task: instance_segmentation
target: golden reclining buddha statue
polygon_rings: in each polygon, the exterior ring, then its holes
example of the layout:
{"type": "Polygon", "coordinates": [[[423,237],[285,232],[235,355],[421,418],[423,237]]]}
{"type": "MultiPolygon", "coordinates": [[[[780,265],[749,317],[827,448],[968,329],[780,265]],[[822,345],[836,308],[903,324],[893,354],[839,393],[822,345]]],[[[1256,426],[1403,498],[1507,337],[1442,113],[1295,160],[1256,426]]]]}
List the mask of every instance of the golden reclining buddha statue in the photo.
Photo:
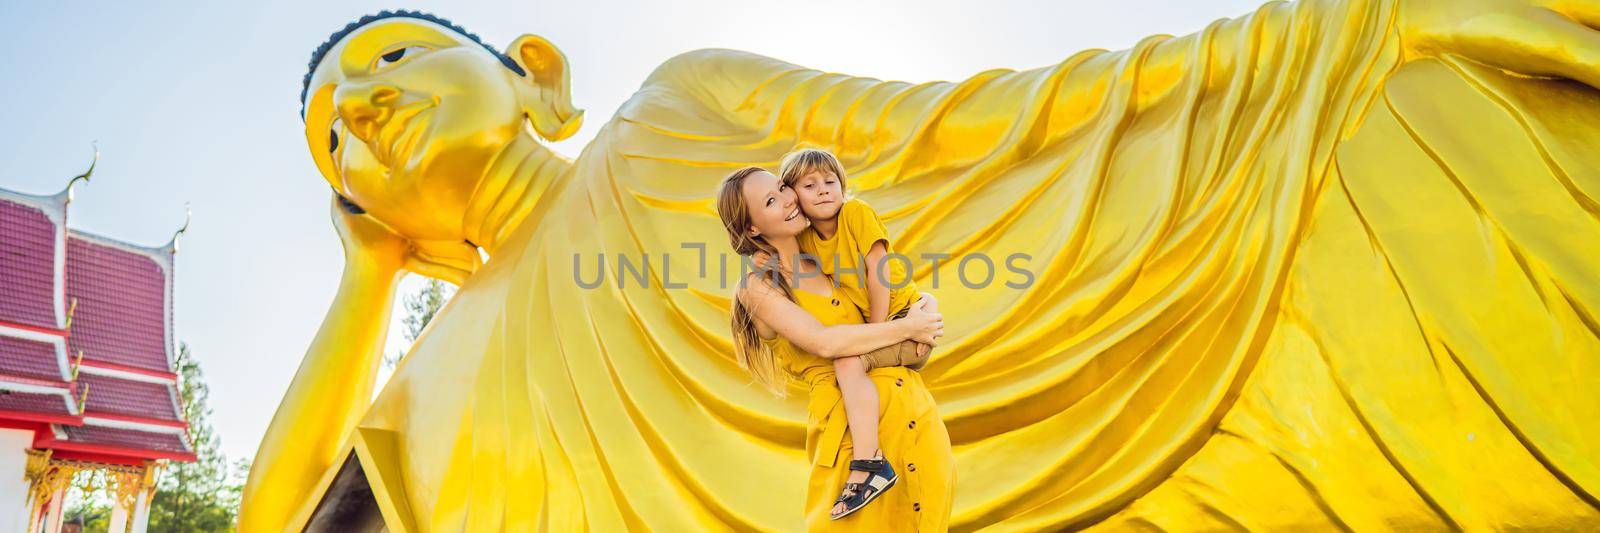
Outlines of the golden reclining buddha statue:
{"type": "Polygon", "coordinates": [[[732,258],[711,202],[717,181],[734,167],[774,164],[796,146],[822,147],[840,155],[857,194],[881,212],[901,252],[1026,257],[1035,282],[1024,288],[955,284],[957,262],[918,263],[913,276],[940,299],[949,334],[923,372],[950,430],[958,467],[952,529],[1050,530],[1084,528],[1595,529],[1600,518],[1600,253],[1600,0],[1305,0],[1273,4],[1182,37],[1150,36],[1126,51],[1085,50],[1045,69],[986,71],[957,82],[905,83],[826,73],[731,49],[688,52],[659,66],[574,161],[542,145],[575,133],[582,114],[571,105],[567,60],[553,42],[528,34],[497,50],[444,19],[408,11],[365,17],[336,34],[316,53],[303,97],[307,145],[334,192],[330,207],[347,259],[339,290],[259,448],[240,513],[244,532],[305,528],[365,486],[372,511],[390,530],[798,530],[803,522],[805,394],[775,399],[737,367],[727,329],[732,258]],[[462,284],[374,399],[373,387],[397,279],[409,271],[462,284]],[[649,263],[647,285],[619,277],[587,289],[600,257],[649,263]]]}

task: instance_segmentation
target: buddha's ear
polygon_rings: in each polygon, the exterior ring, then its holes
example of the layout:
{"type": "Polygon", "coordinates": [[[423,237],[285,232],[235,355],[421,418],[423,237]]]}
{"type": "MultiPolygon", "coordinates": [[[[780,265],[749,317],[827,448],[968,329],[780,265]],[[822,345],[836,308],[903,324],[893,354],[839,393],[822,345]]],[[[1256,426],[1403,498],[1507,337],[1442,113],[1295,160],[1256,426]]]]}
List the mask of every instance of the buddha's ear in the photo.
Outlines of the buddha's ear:
{"type": "Polygon", "coordinates": [[[583,112],[572,106],[570,95],[570,80],[566,58],[560,50],[544,38],[529,34],[516,39],[507,49],[506,54],[526,72],[523,81],[529,84],[522,93],[522,105],[536,132],[547,141],[557,141],[567,138],[576,133],[581,125],[583,112]]]}

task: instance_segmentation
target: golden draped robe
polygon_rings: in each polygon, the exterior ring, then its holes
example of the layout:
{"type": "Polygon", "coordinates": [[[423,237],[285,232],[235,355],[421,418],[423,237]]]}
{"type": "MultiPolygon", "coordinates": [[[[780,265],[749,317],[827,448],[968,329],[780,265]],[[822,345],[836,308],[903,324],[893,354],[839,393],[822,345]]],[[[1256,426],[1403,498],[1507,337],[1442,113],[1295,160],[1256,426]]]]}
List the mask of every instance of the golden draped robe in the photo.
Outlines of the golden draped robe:
{"type": "MultiPolygon", "coordinates": [[[[1600,523],[1600,403],[1593,392],[1600,374],[1600,207],[1600,92],[1572,82],[1518,77],[1447,56],[1402,61],[1391,1],[1314,0],[1272,5],[1181,38],[1154,36],[1123,52],[1086,51],[1045,69],[983,72],[963,81],[913,84],[831,74],[732,50],[693,51],[663,64],[603,129],[541,205],[433,321],[361,422],[354,444],[391,525],[422,530],[798,530],[806,479],[804,390],[774,399],[737,367],[729,337],[728,298],[739,267],[710,203],[717,181],[734,167],[774,163],[797,145],[826,147],[845,161],[853,189],[882,213],[900,250],[917,260],[916,283],[939,297],[950,333],[923,373],[950,431],[959,472],[951,528],[1015,530],[1153,526],[1165,529],[1594,527],[1600,523]],[[987,253],[997,268],[992,284],[975,290],[959,282],[960,257],[987,253]],[[1017,252],[1034,279],[1023,289],[1003,261],[1017,252]],[[635,266],[648,261],[649,287],[615,268],[623,255],[635,266]],[[920,253],[952,254],[936,271],[920,253]]],[[[985,270],[977,259],[964,265],[970,281],[982,281],[985,270]]]]}

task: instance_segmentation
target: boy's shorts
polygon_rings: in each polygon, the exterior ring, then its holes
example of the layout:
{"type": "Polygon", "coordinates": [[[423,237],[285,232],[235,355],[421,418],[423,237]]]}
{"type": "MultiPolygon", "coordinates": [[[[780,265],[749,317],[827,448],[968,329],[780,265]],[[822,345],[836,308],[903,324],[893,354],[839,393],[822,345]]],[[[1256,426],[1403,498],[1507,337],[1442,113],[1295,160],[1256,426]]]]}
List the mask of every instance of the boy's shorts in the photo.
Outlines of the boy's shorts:
{"type": "Polygon", "coordinates": [[[903,318],[908,315],[910,307],[908,306],[901,309],[889,318],[890,320],[899,319],[903,318]]]}
{"type": "MultiPolygon", "coordinates": [[[[895,366],[904,366],[913,370],[920,370],[925,364],[931,351],[918,356],[917,351],[918,343],[908,340],[864,354],[862,358],[868,369],[895,366]]],[[[904,318],[909,313],[910,304],[895,313],[889,320],[904,318]]]]}

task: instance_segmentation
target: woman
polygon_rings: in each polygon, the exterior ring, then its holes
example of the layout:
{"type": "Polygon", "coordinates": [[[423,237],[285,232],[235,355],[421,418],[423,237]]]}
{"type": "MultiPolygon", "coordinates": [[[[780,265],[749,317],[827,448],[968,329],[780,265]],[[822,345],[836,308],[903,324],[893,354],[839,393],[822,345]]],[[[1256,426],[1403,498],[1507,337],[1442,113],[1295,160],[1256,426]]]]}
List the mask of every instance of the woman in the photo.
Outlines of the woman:
{"type": "Polygon", "coordinates": [[[790,375],[809,388],[806,450],[811,463],[805,506],[806,529],[905,531],[947,529],[954,486],[954,459],[947,430],[919,373],[904,367],[875,368],[868,373],[879,393],[879,446],[902,481],[871,504],[840,520],[829,520],[834,498],[849,476],[853,449],[831,359],[858,355],[909,340],[932,345],[944,332],[941,317],[916,306],[904,319],[865,325],[860,309],[834,293],[835,288],[814,263],[799,260],[798,234],[807,226],[794,194],[776,176],[756,166],[738,170],[723,180],[716,205],[735,251],[745,257],[763,250],[779,261],[779,270],[750,274],[739,287],[733,307],[733,334],[740,363],[759,382],[781,396],[790,375]]]}

